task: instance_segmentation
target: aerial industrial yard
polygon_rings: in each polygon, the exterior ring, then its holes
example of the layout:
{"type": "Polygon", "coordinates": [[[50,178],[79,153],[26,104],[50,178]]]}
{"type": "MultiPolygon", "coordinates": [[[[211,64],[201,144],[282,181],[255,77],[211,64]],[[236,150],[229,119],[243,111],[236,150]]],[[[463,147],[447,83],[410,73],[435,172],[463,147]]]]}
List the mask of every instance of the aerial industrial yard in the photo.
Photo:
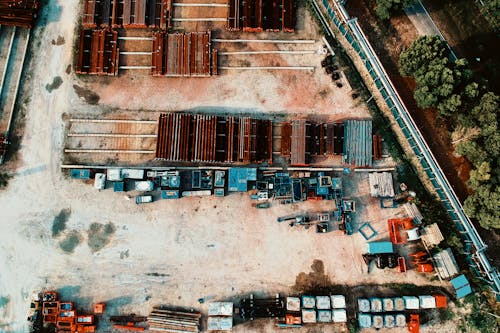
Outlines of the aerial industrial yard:
{"type": "MultiPolygon", "coordinates": [[[[498,295],[498,272],[475,242],[483,243],[469,219],[461,222],[462,207],[445,196],[450,185],[431,174],[433,164],[410,166],[407,161],[428,161],[414,149],[420,142],[409,138],[412,123],[396,128],[405,119],[381,104],[400,97],[367,81],[362,87],[352,79],[358,60],[350,54],[357,50],[344,26],[357,33],[357,25],[334,23],[346,17],[343,5],[317,1],[159,0],[64,0],[34,1],[0,0],[1,93],[0,142],[2,187],[0,193],[0,332],[276,332],[439,332],[478,331],[468,319],[491,294],[498,295]],[[386,138],[393,129],[406,158],[394,154],[394,144],[386,138]],[[441,199],[436,207],[426,203],[429,197],[441,199]],[[391,116],[396,118],[381,123],[381,115],[391,116]],[[367,97],[362,89],[376,87],[367,97]]],[[[493,295],[490,311],[495,331],[498,303],[493,295]]],[[[360,79],[371,76],[358,68],[360,79]]]]}

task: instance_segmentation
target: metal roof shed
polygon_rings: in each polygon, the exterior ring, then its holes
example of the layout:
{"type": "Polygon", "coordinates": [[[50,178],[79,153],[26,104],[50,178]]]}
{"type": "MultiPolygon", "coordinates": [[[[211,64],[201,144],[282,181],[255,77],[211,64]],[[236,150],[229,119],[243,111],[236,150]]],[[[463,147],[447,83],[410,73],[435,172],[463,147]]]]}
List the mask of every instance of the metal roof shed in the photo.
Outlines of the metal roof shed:
{"type": "Polygon", "coordinates": [[[455,278],[450,281],[454,288],[457,294],[457,297],[460,298],[464,297],[472,293],[472,290],[468,281],[466,277],[462,274],[455,278]]]}
{"type": "Polygon", "coordinates": [[[368,251],[368,253],[373,254],[389,253],[393,253],[394,251],[392,242],[388,242],[384,241],[386,242],[371,242],[367,243],[368,251]]]}

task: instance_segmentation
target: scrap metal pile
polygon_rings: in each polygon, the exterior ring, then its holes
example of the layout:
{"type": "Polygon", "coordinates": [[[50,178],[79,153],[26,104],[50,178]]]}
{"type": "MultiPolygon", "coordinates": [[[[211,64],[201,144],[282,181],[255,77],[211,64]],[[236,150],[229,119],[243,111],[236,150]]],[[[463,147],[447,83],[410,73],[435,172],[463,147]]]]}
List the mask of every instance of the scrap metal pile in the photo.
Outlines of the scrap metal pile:
{"type": "Polygon", "coordinates": [[[153,76],[209,76],[213,74],[217,74],[217,51],[211,49],[211,35],[210,31],[206,32],[178,33],[168,33],[160,31],[153,33],[153,43],[152,72],[153,76]]]}
{"type": "Polygon", "coordinates": [[[246,32],[278,31],[293,32],[295,25],[295,17],[294,0],[251,0],[247,1],[239,0],[229,0],[228,25],[228,30],[242,30],[246,32]]]}
{"type": "Polygon", "coordinates": [[[109,29],[97,29],[91,30],[81,29],[80,44],[78,59],[76,69],[76,73],[81,74],[108,75],[114,76],[118,74],[119,50],[117,46],[118,35],[117,31],[109,29]]]}
{"type": "Polygon", "coordinates": [[[37,15],[39,7],[39,0],[0,0],[0,25],[14,26],[27,28],[31,28],[37,15]]]}
{"type": "Polygon", "coordinates": [[[154,28],[166,29],[172,26],[172,0],[85,0],[84,3],[82,24],[85,29],[88,29],[100,27],[104,28],[108,27],[119,28],[145,28],[149,27],[154,28]]]}

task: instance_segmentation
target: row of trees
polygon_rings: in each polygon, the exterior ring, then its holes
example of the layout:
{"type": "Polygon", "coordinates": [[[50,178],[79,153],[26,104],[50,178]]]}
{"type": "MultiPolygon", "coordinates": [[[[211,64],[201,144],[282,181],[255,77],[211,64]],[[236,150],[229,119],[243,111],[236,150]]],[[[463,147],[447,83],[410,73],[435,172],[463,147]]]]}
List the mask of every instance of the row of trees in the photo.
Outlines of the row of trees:
{"type": "Polygon", "coordinates": [[[413,43],[410,48],[402,52],[399,59],[399,68],[402,75],[414,77],[417,85],[414,93],[414,97],[418,105],[423,108],[436,107],[440,117],[447,120],[453,132],[452,137],[456,153],[465,157],[474,165],[468,183],[473,192],[465,201],[464,208],[468,215],[477,219],[482,226],[488,229],[495,228],[500,228],[500,186],[500,135],[498,124],[500,98],[487,90],[487,82],[476,82],[465,58],[454,61],[449,60],[450,51],[445,43],[437,36],[422,36],[413,43]]]}

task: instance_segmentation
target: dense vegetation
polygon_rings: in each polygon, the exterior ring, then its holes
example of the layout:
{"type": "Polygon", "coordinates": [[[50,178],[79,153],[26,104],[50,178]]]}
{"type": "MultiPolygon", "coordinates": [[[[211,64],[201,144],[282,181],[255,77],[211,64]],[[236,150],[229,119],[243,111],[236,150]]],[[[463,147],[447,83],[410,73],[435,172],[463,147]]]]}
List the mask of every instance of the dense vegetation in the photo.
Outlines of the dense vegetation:
{"type": "Polygon", "coordinates": [[[399,11],[414,4],[417,0],[376,0],[377,5],[376,6],[376,12],[380,19],[384,20],[389,19],[394,12],[399,11]]]}
{"type": "Polygon", "coordinates": [[[468,215],[478,220],[485,229],[500,229],[500,219],[498,215],[500,207],[500,135],[498,124],[500,98],[493,93],[488,91],[487,84],[484,80],[475,80],[466,60],[461,58],[454,62],[449,59],[450,52],[446,44],[437,36],[423,36],[416,40],[409,49],[402,52],[399,59],[399,67],[402,75],[413,77],[417,85],[414,93],[414,97],[418,105],[423,108],[437,108],[439,117],[446,120],[453,132],[452,136],[456,153],[465,157],[474,165],[468,184],[474,193],[465,200],[464,209],[468,215]]]}
{"type": "Polygon", "coordinates": [[[498,25],[498,21],[500,18],[500,0],[482,0],[483,6],[482,11],[490,20],[491,21],[496,22],[498,25]]]}

